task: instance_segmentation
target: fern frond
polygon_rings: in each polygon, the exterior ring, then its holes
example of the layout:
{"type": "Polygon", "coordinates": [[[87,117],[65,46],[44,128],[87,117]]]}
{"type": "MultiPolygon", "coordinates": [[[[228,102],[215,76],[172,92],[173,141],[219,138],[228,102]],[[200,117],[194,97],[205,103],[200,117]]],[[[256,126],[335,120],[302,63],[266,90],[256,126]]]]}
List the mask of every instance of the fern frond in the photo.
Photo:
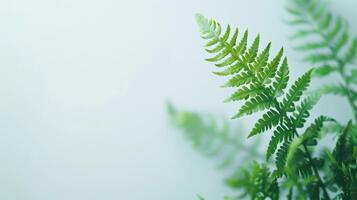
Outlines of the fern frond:
{"type": "MultiPolygon", "coordinates": [[[[208,45],[213,46],[210,52],[214,54],[208,61],[213,62],[224,70],[215,73],[218,75],[227,76],[231,76],[225,86],[228,87],[235,87],[236,91],[226,101],[242,101],[243,104],[234,118],[240,117],[262,111],[266,112],[255,124],[248,137],[257,135],[276,127],[269,143],[266,156],[267,160],[275,154],[275,163],[276,169],[272,175],[275,179],[270,186],[270,189],[278,187],[276,179],[287,173],[285,171],[287,163],[291,161],[291,155],[295,156],[299,151],[303,158],[302,161],[308,159],[309,163],[307,168],[306,163],[296,167],[297,174],[309,178],[312,173],[311,167],[312,165],[310,152],[304,145],[313,145],[313,139],[320,130],[322,126],[322,122],[326,118],[318,118],[313,125],[308,128],[302,136],[299,136],[298,129],[303,127],[310,114],[310,111],[319,99],[319,95],[307,97],[299,102],[310,83],[313,70],[308,71],[295,81],[289,89],[287,93],[284,92],[288,84],[289,78],[289,71],[287,59],[283,55],[283,48],[278,52],[273,59],[269,60],[271,42],[259,53],[260,35],[256,36],[251,45],[248,45],[248,32],[246,31],[243,36],[237,44],[239,35],[236,30],[232,37],[230,34],[230,27],[228,25],[224,34],[220,33],[221,26],[213,20],[208,20],[203,17],[197,22],[204,21],[202,26],[208,31],[202,36],[210,35],[208,45]],[[299,150],[298,146],[303,143],[305,150],[299,150]],[[293,153],[289,154],[290,149],[296,148],[293,153]],[[232,38],[233,42],[227,42],[228,38],[232,38]],[[216,47],[220,45],[225,47],[216,47]],[[208,24],[208,28],[204,24],[208,24]],[[299,106],[294,105],[300,103],[299,106]]],[[[323,63],[315,74],[321,75],[328,74],[334,71],[339,71],[340,68],[328,63],[329,60],[334,60],[335,54],[346,44],[347,36],[340,37],[332,32],[325,37],[330,37],[334,40],[336,39],[334,52],[318,52],[306,58],[307,60],[317,63],[323,63]]],[[[320,18],[318,25],[327,28],[332,26],[332,19],[331,15],[326,15],[324,10],[317,9],[317,6],[306,0],[309,5],[307,9],[313,13],[313,17],[320,18]]],[[[309,43],[300,48],[306,50],[312,50],[323,49],[331,44],[324,41],[317,43],[309,43]]],[[[228,183],[233,186],[246,187],[249,182],[249,173],[247,170],[245,179],[231,180],[228,183]]],[[[310,34],[316,34],[315,30],[304,30],[299,33],[298,37],[302,37],[310,34]]],[[[315,189],[310,189],[309,197],[319,195],[320,183],[315,189]]],[[[263,193],[254,190],[252,199],[261,198],[266,196],[258,196],[263,193]]],[[[306,20],[294,21],[295,24],[307,24],[306,20]]],[[[291,12],[300,17],[300,10],[295,10],[291,12]]],[[[265,189],[256,186],[261,191],[265,189]]],[[[324,195],[328,197],[328,193],[324,192],[324,195]]]]}
{"type": "Polygon", "coordinates": [[[336,17],[326,9],[326,5],[324,1],[318,0],[303,1],[301,0],[291,0],[287,10],[292,15],[292,21],[304,22],[302,27],[302,23],[290,23],[290,25],[297,27],[297,38],[304,38],[303,44],[296,49],[305,51],[307,50],[311,50],[315,51],[309,53],[305,60],[314,64],[319,63],[326,64],[330,64],[334,62],[339,64],[341,68],[345,68],[345,64],[353,63],[357,56],[357,39],[350,40],[349,32],[347,23],[339,16],[336,17]],[[313,35],[319,37],[319,42],[312,42],[308,36],[313,35]],[[310,31],[305,31],[307,27],[310,31]]]}
{"type": "MultiPolygon", "coordinates": [[[[260,35],[256,36],[249,48],[247,42],[248,32],[246,31],[239,44],[232,45],[226,42],[223,42],[225,47],[220,49],[213,58],[209,60],[214,62],[226,56],[227,52],[233,52],[235,61],[230,60],[230,64],[226,66],[222,65],[224,70],[215,74],[226,76],[232,76],[225,85],[227,87],[235,87],[236,91],[225,101],[242,101],[243,104],[234,118],[238,118],[246,115],[250,115],[257,112],[264,111],[266,112],[255,124],[248,137],[254,136],[276,127],[272,138],[269,143],[267,154],[267,160],[277,151],[275,164],[276,162],[277,173],[280,177],[283,174],[287,153],[290,143],[297,134],[297,128],[302,128],[314,104],[318,101],[318,97],[309,97],[302,101],[300,106],[294,107],[300,100],[310,83],[312,70],[310,70],[304,74],[293,83],[287,93],[284,92],[288,84],[289,78],[289,70],[287,58],[283,56],[283,48],[269,61],[271,42],[259,53],[260,35]]],[[[212,20],[205,19],[203,24],[209,24],[207,35],[215,35],[216,39],[214,41],[225,41],[230,31],[226,31],[225,36],[216,35],[215,24],[220,24],[212,20]]],[[[237,40],[237,33],[232,37],[237,40]]]]}
{"type": "Polygon", "coordinates": [[[208,45],[225,46],[217,48],[219,51],[214,50],[215,56],[207,60],[211,62],[218,62],[227,56],[229,58],[216,65],[220,67],[226,67],[227,69],[221,72],[215,72],[219,75],[233,75],[224,86],[227,87],[237,87],[237,90],[227,101],[235,101],[244,100],[246,101],[235,117],[240,117],[244,115],[249,115],[259,111],[267,109],[273,106],[275,102],[272,95],[278,95],[287,85],[288,76],[287,61],[280,67],[279,74],[274,85],[274,94],[272,94],[272,89],[268,89],[269,87],[270,79],[274,78],[280,62],[283,52],[282,48],[273,60],[269,61],[270,42],[262,52],[258,54],[260,39],[260,35],[256,36],[252,44],[247,49],[247,42],[248,34],[247,30],[238,45],[236,43],[238,36],[237,30],[232,37],[232,42],[228,43],[226,39],[230,37],[230,26],[227,26],[225,33],[222,36],[221,32],[216,30],[221,25],[213,20],[209,20],[198,14],[197,18],[201,31],[201,36],[206,39],[209,39],[208,45]]]}
{"type": "Polygon", "coordinates": [[[357,93],[352,85],[357,83],[354,79],[349,67],[350,64],[354,63],[357,58],[357,37],[351,38],[349,35],[349,30],[347,22],[339,16],[334,16],[326,7],[325,1],[319,0],[290,0],[289,9],[287,10],[295,21],[305,21],[304,26],[300,24],[291,24],[298,28],[297,37],[303,44],[299,46],[298,50],[302,50],[308,53],[305,57],[305,61],[318,67],[313,76],[322,77],[326,77],[336,71],[340,76],[343,84],[341,88],[333,87],[323,88],[325,93],[332,93],[344,96],[347,98],[349,104],[353,110],[354,118],[357,119],[357,114],[356,95],[357,93]],[[318,38],[318,42],[310,41],[314,38],[314,39],[318,38]],[[308,37],[313,35],[315,37],[308,37]]]}
{"type": "MultiPolygon", "coordinates": [[[[221,161],[220,166],[229,166],[238,163],[237,157],[253,157],[259,160],[262,157],[256,148],[243,143],[240,139],[242,137],[239,133],[240,131],[230,126],[227,121],[223,119],[219,120],[208,114],[202,114],[189,111],[179,110],[171,104],[167,104],[167,109],[170,119],[173,125],[180,130],[199,152],[207,156],[216,158],[221,161]]],[[[255,141],[259,143],[259,140],[255,141]]]]}
{"type": "Polygon", "coordinates": [[[221,129],[215,125],[215,122],[210,119],[205,118],[196,113],[185,111],[179,111],[170,104],[168,107],[169,115],[172,122],[176,127],[180,128],[188,139],[192,142],[193,146],[203,153],[207,155],[211,154],[216,151],[217,153],[216,148],[221,146],[220,144],[222,139],[227,136],[228,127],[226,123],[221,129]]]}
{"type": "MultiPolygon", "coordinates": [[[[234,118],[240,117],[251,114],[278,106],[276,98],[280,96],[287,85],[289,78],[289,73],[287,61],[285,57],[279,68],[280,61],[283,56],[283,49],[281,49],[273,59],[269,62],[269,52],[271,44],[269,43],[259,55],[258,52],[260,37],[259,35],[255,38],[251,46],[247,50],[247,41],[248,33],[246,32],[238,45],[235,44],[239,33],[235,32],[231,43],[226,42],[230,32],[230,26],[227,26],[226,31],[222,37],[216,27],[221,27],[218,23],[213,20],[209,20],[198,14],[198,22],[201,29],[201,33],[204,37],[208,35],[211,40],[212,36],[217,45],[224,45],[220,52],[216,53],[216,56],[208,60],[215,62],[223,58],[229,54],[233,54],[229,59],[231,63],[226,69],[218,75],[234,75],[224,86],[227,87],[238,87],[237,91],[227,101],[246,101],[234,118]],[[272,78],[275,81],[271,84],[272,78]]],[[[310,81],[311,71],[309,71],[295,82],[281,105],[284,112],[293,111],[294,102],[298,101],[308,86],[310,81]]],[[[212,40],[208,41],[210,45],[212,40]]],[[[275,108],[280,111],[280,108],[275,108]]]]}

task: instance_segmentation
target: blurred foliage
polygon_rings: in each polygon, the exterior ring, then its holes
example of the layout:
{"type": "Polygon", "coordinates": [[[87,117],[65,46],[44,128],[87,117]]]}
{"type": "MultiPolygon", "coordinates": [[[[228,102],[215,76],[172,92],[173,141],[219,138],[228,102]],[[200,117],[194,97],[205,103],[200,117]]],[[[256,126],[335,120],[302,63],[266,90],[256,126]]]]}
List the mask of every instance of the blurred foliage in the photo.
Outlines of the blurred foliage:
{"type": "MultiPolygon", "coordinates": [[[[194,148],[202,154],[206,156],[220,161],[219,167],[232,169],[227,173],[232,174],[225,181],[228,186],[232,188],[242,190],[238,185],[242,185],[246,184],[245,187],[249,187],[248,183],[243,183],[246,177],[241,178],[241,172],[247,172],[244,176],[248,176],[253,182],[259,174],[249,174],[247,169],[253,167],[260,169],[260,167],[256,162],[252,167],[249,162],[253,159],[261,161],[265,160],[263,156],[259,151],[260,143],[260,139],[258,136],[250,145],[242,141],[245,137],[239,127],[230,125],[227,119],[221,117],[217,117],[211,114],[206,114],[183,110],[179,110],[170,103],[167,103],[167,112],[168,112],[171,124],[181,132],[192,144],[194,148]]],[[[245,190],[239,197],[244,197],[248,195],[245,190]]],[[[229,197],[225,197],[225,200],[232,200],[235,198],[229,197]]],[[[255,193],[250,190],[249,194],[255,193]]],[[[200,199],[204,199],[203,197],[199,197],[200,199]]]]}
{"type": "Polygon", "coordinates": [[[192,144],[196,150],[206,156],[215,158],[220,161],[219,167],[228,167],[233,165],[233,167],[241,166],[248,163],[244,162],[250,158],[254,158],[258,160],[263,159],[257,147],[259,147],[260,140],[258,137],[250,146],[241,140],[246,137],[242,135],[242,131],[239,127],[230,125],[227,120],[222,117],[218,118],[211,114],[202,114],[194,112],[182,110],[177,110],[171,103],[167,103],[167,110],[172,125],[181,131],[181,132],[192,144]]]}
{"type": "Polygon", "coordinates": [[[290,38],[294,41],[300,42],[295,49],[304,52],[305,56],[304,61],[315,67],[313,75],[320,78],[325,78],[335,74],[339,75],[340,81],[336,83],[332,83],[324,85],[318,89],[318,92],[325,94],[331,94],[346,97],[353,112],[355,121],[357,118],[357,91],[354,89],[357,83],[357,71],[354,67],[357,57],[357,37],[350,38],[348,23],[342,17],[333,15],[328,9],[328,5],[326,0],[289,0],[287,10],[290,14],[291,18],[287,23],[297,28],[297,32],[290,38]]]}

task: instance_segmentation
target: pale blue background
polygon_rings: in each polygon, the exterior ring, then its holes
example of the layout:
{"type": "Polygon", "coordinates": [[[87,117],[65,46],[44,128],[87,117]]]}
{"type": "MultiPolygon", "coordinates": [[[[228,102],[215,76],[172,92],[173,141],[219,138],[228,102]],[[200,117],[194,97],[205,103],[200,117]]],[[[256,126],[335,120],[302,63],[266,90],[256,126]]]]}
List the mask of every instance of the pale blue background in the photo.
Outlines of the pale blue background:
{"type": "MultiPolygon", "coordinates": [[[[221,103],[229,92],[218,87],[224,80],[211,74],[213,66],[203,61],[205,56],[193,17],[194,13],[200,12],[226,23],[237,24],[243,28],[249,27],[252,33],[260,32],[264,41],[273,40],[273,51],[284,45],[290,58],[292,77],[295,78],[310,67],[300,63],[301,55],[291,50],[292,44],[285,39],[290,31],[283,22],[284,14],[284,0],[186,0],[174,1],[154,0],[138,1],[98,0],[5,0],[0,3],[0,200],[137,200],[183,200],[196,199],[196,193],[213,200],[221,199],[224,194],[233,194],[221,184],[225,173],[216,170],[215,163],[202,157],[191,149],[181,136],[167,125],[164,103],[167,99],[173,100],[176,105],[191,109],[224,113],[228,116],[233,115],[238,105],[221,103]]],[[[350,113],[345,102],[337,98],[325,98],[316,110],[346,120],[350,113]]],[[[336,0],[332,5],[335,11],[348,19],[352,28],[352,32],[356,33],[357,2],[353,0],[336,0]]],[[[245,126],[249,129],[253,118],[245,118],[245,126]]]]}

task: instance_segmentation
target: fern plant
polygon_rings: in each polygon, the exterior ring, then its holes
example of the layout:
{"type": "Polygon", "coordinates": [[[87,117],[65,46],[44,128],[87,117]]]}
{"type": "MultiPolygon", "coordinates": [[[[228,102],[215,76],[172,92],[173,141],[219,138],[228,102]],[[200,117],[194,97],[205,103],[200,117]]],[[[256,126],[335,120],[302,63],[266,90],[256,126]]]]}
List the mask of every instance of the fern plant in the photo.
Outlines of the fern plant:
{"type": "Polygon", "coordinates": [[[327,2],[324,0],[290,0],[287,9],[291,16],[291,20],[287,22],[298,29],[291,39],[298,40],[300,44],[295,48],[300,51],[304,51],[306,55],[304,60],[315,67],[314,76],[324,78],[334,74],[338,74],[340,78],[339,83],[335,83],[324,85],[318,91],[327,94],[332,94],[346,97],[354,115],[354,120],[357,120],[357,92],[355,89],[357,82],[357,69],[352,67],[357,58],[357,37],[351,39],[348,28],[348,23],[342,17],[333,15],[327,8],[327,2]]]}
{"type": "Polygon", "coordinates": [[[220,76],[230,77],[225,85],[237,89],[226,101],[239,101],[243,103],[234,118],[239,118],[259,112],[264,112],[257,121],[247,137],[253,137],[272,130],[272,135],[268,143],[266,158],[266,163],[275,155],[275,164],[271,167],[269,163],[254,164],[251,168],[241,171],[240,176],[234,177],[227,182],[243,190],[243,196],[247,195],[252,199],[282,199],[283,194],[288,199],[331,199],[331,196],[342,199],[356,198],[356,155],[357,143],[354,139],[356,134],[351,127],[351,123],[345,128],[333,151],[325,151],[327,154],[317,155],[313,152],[319,140],[321,130],[325,123],[335,123],[334,119],[324,116],[317,117],[308,127],[306,122],[313,107],[318,101],[322,93],[304,96],[305,92],[309,86],[313,70],[309,70],[299,78],[287,89],[289,78],[289,70],[287,58],[283,56],[282,47],[271,59],[270,54],[271,43],[260,50],[260,35],[256,36],[249,46],[248,41],[248,30],[244,31],[241,37],[237,28],[232,29],[229,25],[223,30],[221,24],[212,19],[208,19],[201,15],[196,16],[202,38],[206,40],[206,51],[214,55],[206,61],[212,62],[221,70],[214,73],[220,76]],[[327,170],[325,162],[330,162],[327,170]],[[338,181],[342,177],[348,181],[338,181]],[[342,154],[347,160],[339,158],[342,154]]]}

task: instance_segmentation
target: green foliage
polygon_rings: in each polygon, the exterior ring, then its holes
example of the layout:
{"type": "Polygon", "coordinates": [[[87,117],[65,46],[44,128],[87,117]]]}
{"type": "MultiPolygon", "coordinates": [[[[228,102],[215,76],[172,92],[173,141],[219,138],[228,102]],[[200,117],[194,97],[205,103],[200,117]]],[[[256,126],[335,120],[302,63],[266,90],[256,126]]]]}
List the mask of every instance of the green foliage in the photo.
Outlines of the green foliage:
{"type": "MultiPolygon", "coordinates": [[[[234,88],[235,92],[225,102],[239,102],[243,103],[234,118],[238,118],[260,112],[265,112],[258,119],[250,132],[248,137],[253,137],[272,130],[272,135],[269,141],[266,153],[266,164],[254,162],[251,167],[238,170],[237,174],[226,180],[231,187],[241,188],[242,194],[237,198],[264,199],[281,199],[284,193],[287,199],[330,199],[331,194],[337,198],[346,199],[355,197],[356,171],[356,143],[352,143],[356,137],[352,134],[347,137],[346,129],[353,131],[350,124],[345,128],[334,120],[325,116],[317,117],[309,126],[305,126],[311,111],[322,95],[329,93],[339,94],[350,98],[354,96],[346,83],[353,82],[349,80],[340,84],[325,86],[309,96],[303,95],[309,86],[312,75],[325,76],[335,71],[337,67],[339,71],[342,66],[333,66],[332,62],[340,53],[348,40],[346,34],[334,44],[333,51],[328,53],[318,52],[307,56],[305,60],[315,64],[324,63],[316,71],[310,70],[300,77],[286,90],[289,80],[289,70],[287,58],[283,54],[282,48],[270,59],[271,42],[260,50],[260,38],[258,34],[250,43],[248,39],[249,34],[247,30],[240,36],[238,27],[233,30],[229,25],[223,28],[221,24],[212,19],[208,20],[200,14],[195,17],[200,28],[201,36],[206,42],[206,51],[214,56],[205,60],[213,63],[221,70],[213,73],[229,78],[224,86],[234,88]],[[315,155],[314,150],[322,136],[330,132],[340,133],[343,128],[345,130],[339,138],[333,153],[315,155]],[[275,154],[275,161],[273,165],[269,161],[275,154]]],[[[298,48],[306,51],[325,48],[329,41],[335,39],[337,33],[329,33],[325,41],[314,43],[307,43],[298,48]]],[[[307,18],[300,17],[303,10],[290,8],[289,12],[298,17],[290,24],[299,25],[309,23],[307,18]]],[[[308,9],[316,10],[312,1],[295,0],[296,5],[309,7],[308,9]]],[[[317,34],[315,30],[301,30],[294,38],[306,37],[310,35],[317,34]]],[[[321,22],[321,28],[328,27],[328,21],[332,19],[330,14],[329,17],[321,22]]],[[[354,55],[349,55],[349,63],[354,59],[354,55]]]]}
{"type": "MultiPolygon", "coordinates": [[[[179,110],[170,103],[167,104],[167,110],[172,125],[180,130],[183,134],[193,145],[199,152],[206,156],[220,160],[220,167],[224,167],[228,168],[234,166],[233,170],[238,167],[244,169],[248,163],[245,161],[249,161],[253,158],[256,160],[263,160],[263,157],[258,150],[257,147],[260,143],[260,138],[258,138],[249,145],[241,141],[244,136],[242,136],[241,131],[236,127],[230,126],[227,120],[223,119],[218,119],[212,115],[193,112],[191,111],[179,110]]],[[[226,182],[227,186],[238,189],[236,185],[232,184],[233,179],[236,175],[234,171],[228,172],[234,175],[227,178],[226,182]]],[[[225,200],[234,200],[230,197],[225,197],[225,200]]],[[[199,196],[199,199],[204,199],[203,197],[199,196]]],[[[242,188],[238,188],[239,190],[243,190],[242,188]]]]}
{"type": "MultiPolygon", "coordinates": [[[[357,37],[350,39],[349,35],[347,22],[339,16],[335,17],[329,12],[325,1],[315,0],[291,0],[287,10],[291,13],[293,19],[289,23],[299,29],[293,39],[299,38],[301,45],[296,49],[304,51],[306,55],[305,60],[318,68],[314,72],[314,76],[323,78],[335,73],[341,77],[340,83],[333,83],[324,85],[316,91],[320,94],[331,94],[346,97],[354,115],[354,119],[357,120],[357,113],[356,100],[357,94],[354,88],[356,84],[357,70],[352,68],[357,58],[357,37]],[[317,38],[319,42],[311,42],[317,38]]],[[[324,158],[327,167],[329,165],[330,172],[325,167],[326,181],[326,187],[335,194],[335,199],[357,199],[357,184],[356,177],[357,172],[356,159],[354,151],[357,145],[355,138],[356,137],[357,127],[350,122],[344,127],[337,123],[331,125],[327,127],[321,128],[323,133],[333,132],[338,133],[342,133],[338,138],[336,145],[332,153],[328,149],[324,158]]]]}
{"type": "Polygon", "coordinates": [[[350,199],[357,199],[357,161],[355,153],[357,146],[357,142],[354,138],[356,137],[356,127],[353,127],[351,120],[347,126],[339,137],[337,141],[336,145],[332,153],[328,153],[330,160],[330,167],[333,172],[332,177],[330,177],[333,181],[341,189],[337,196],[341,199],[345,200],[350,199]]]}
{"type": "Polygon", "coordinates": [[[259,199],[263,200],[266,199],[270,199],[274,200],[279,198],[279,189],[277,179],[269,172],[269,168],[264,164],[260,164],[253,162],[252,166],[249,167],[249,169],[245,168],[241,168],[241,170],[234,176],[228,179],[226,183],[232,187],[241,189],[243,192],[238,199],[249,197],[251,199],[259,199]]]}
{"type": "Polygon", "coordinates": [[[298,30],[292,38],[294,40],[299,40],[300,45],[295,49],[305,52],[305,61],[313,65],[316,69],[313,74],[316,77],[323,78],[335,73],[340,75],[341,79],[340,83],[334,83],[329,85],[325,85],[316,91],[324,94],[331,94],[346,97],[354,113],[354,116],[357,121],[357,108],[356,104],[357,98],[357,93],[354,88],[357,82],[355,81],[357,76],[356,71],[357,70],[351,69],[357,58],[357,37],[351,39],[349,32],[347,22],[339,16],[335,17],[327,8],[326,1],[322,0],[290,0],[287,10],[291,15],[291,20],[287,22],[293,26],[295,26],[298,30]]]}
{"type": "Polygon", "coordinates": [[[197,21],[200,27],[201,37],[208,41],[206,45],[211,47],[206,50],[210,53],[214,54],[213,59],[206,59],[214,63],[221,68],[225,68],[223,73],[217,74],[231,77],[227,85],[237,88],[237,90],[229,99],[244,102],[238,113],[234,118],[250,115],[259,111],[265,111],[261,118],[257,121],[249,135],[249,137],[257,135],[276,127],[274,134],[269,144],[267,158],[268,160],[277,150],[276,159],[276,173],[282,177],[288,148],[291,141],[297,134],[297,129],[302,128],[306,119],[309,115],[309,112],[316,103],[319,97],[318,96],[308,97],[298,105],[303,94],[309,85],[312,71],[311,69],[295,81],[285,95],[283,95],[289,79],[289,74],[287,58],[283,58],[283,50],[281,49],[273,59],[269,60],[270,47],[270,43],[260,52],[258,52],[260,36],[256,36],[251,45],[248,48],[248,35],[246,30],[239,43],[237,42],[238,32],[237,27],[233,35],[230,35],[230,26],[227,26],[226,31],[222,32],[222,26],[217,22],[213,20],[209,20],[198,14],[197,21]],[[227,63],[226,60],[231,61],[227,64],[222,65],[221,63],[227,63]],[[240,70],[230,70],[233,68],[237,69],[238,65],[240,70]],[[221,49],[218,51],[212,51],[212,49],[221,49]],[[245,96],[238,96],[243,93],[245,96]],[[245,44],[243,49],[241,44],[245,44]],[[230,42],[227,41],[231,38],[230,42]]]}
{"type": "MultiPolygon", "coordinates": [[[[294,18],[289,24],[297,26],[299,30],[294,38],[299,38],[302,43],[297,49],[306,52],[305,61],[309,62],[317,66],[317,70],[315,70],[314,75],[321,78],[327,77],[331,74],[336,73],[340,75],[341,79],[340,83],[334,83],[322,86],[317,92],[321,94],[331,94],[346,97],[354,114],[354,119],[357,120],[357,113],[356,100],[357,94],[355,90],[356,80],[357,75],[356,70],[351,68],[357,58],[357,38],[350,39],[347,24],[340,16],[334,17],[332,13],[328,11],[324,1],[314,0],[291,0],[288,10],[294,18]],[[312,42],[316,37],[320,40],[317,42],[312,42]],[[315,38],[310,37],[312,34],[315,38]],[[298,21],[301,23],[293,23],[298,21]]],[[[324,132],[342,132],[337,141],[336,146],[332,153],[328,150],[325,160],[328,160],[331,172],[326,172],[328,176],[327,185],[336,195],[335,199],[357,199],[356,162],[356,157],[353,157],[357,142],[353,138],[355,137],[356,127],[351,122],[344,128],[340,125],[336,124],[321,130],[324,132]]]]}
{"type": "MultiPolygon", "coordinates": [[[[354,113],[354,120],[357,121],[357,93],[354,89],[357,84],[357,70],[351,68],[357,57],[357,39],[350,39],[347,24],[341,17],[334,17],[327,9],[327,5],[321,0],[289,0],[289,5],[287,9],[293,18],[287,23],[300,29],[290,38],[301,42],[295,49],[306,52],[305,61],[315,66],[315,70],[309,70],[289,85],[289,65],[282,48],[271,56],[272,47],[271,42],[261,48],[259,34],[250,41],[248,30],[242,32],[237,28],[233,28],[229,25],[223,26],[218,22],[212,19],[208,19],[201,15],[195,15],[202,38],[206,41],[205,49],[211,56],[206,60],[215,64],[218,70],[213,73],[219,76],[227,77],[227,82],[222,86],[234,89],[234,93],[224,101],[242,104],[233,118],[240,118],[258,113],[262,116],[257,118],[248,136],[250,140],[264,134],[272,134],[267,143],[267,148],[264,159],[257,159],[256,154],[251,156],[252,164],[241,166],[233,175],[226,179],[226,184],[241,191],[236,197],[226,197],[225,200],[242,199],[296,199],[300,200],[311,199],[357,199],[357,126],[350,121],[346,125],[326,116],[320,116],[311,121],[310,113],[322,95],[331,94],[346,97],[354,113]],[[339,74],[342,80],[338,83],[326,84],[314,91],[306,94],[312,77],[327,77],[334,73],[339,74]],[[327,144],[336,143],[325,148],[326,142],[322,142],[327,133],[334,133],[336,137],[330,138],[327,144]]],[[[194,144],[206,154],[218,156],[227,150],[221,150],[231,145],[241,150],[255,148],[242,142],[242,135],[234,135],[228,134],[228,123],[224,122],[219,127],[215,120],[205,118],[197,113],[178,111],[172,106],[168,106],[171,118],[183,131],[194,144]]],[[[244,160],[237,154],[238,159],[244,160]]]]}
{"type": "Polygon", "coordinates": [[[218,119],[212,115],[208,114],[201,114],[194,112],[182,110],[177,110],[171,103],[167,103],[167,110],[172,125],[181,130],[184,135],[193,145],[199,152],[209,157],[214,157],[220,160],[220,167],[227,167],[233,165],[244,165],[244,160],[249,160],[249,158],[253,158],[258,159],[262,157],[256,148],[255,148],[260,142],[259,138],[254,141],[253,145],[248,145],[242,141],[242,131],[238,129],[239,127],[230,126],[227,120],[222,118],[218,119]]]}

